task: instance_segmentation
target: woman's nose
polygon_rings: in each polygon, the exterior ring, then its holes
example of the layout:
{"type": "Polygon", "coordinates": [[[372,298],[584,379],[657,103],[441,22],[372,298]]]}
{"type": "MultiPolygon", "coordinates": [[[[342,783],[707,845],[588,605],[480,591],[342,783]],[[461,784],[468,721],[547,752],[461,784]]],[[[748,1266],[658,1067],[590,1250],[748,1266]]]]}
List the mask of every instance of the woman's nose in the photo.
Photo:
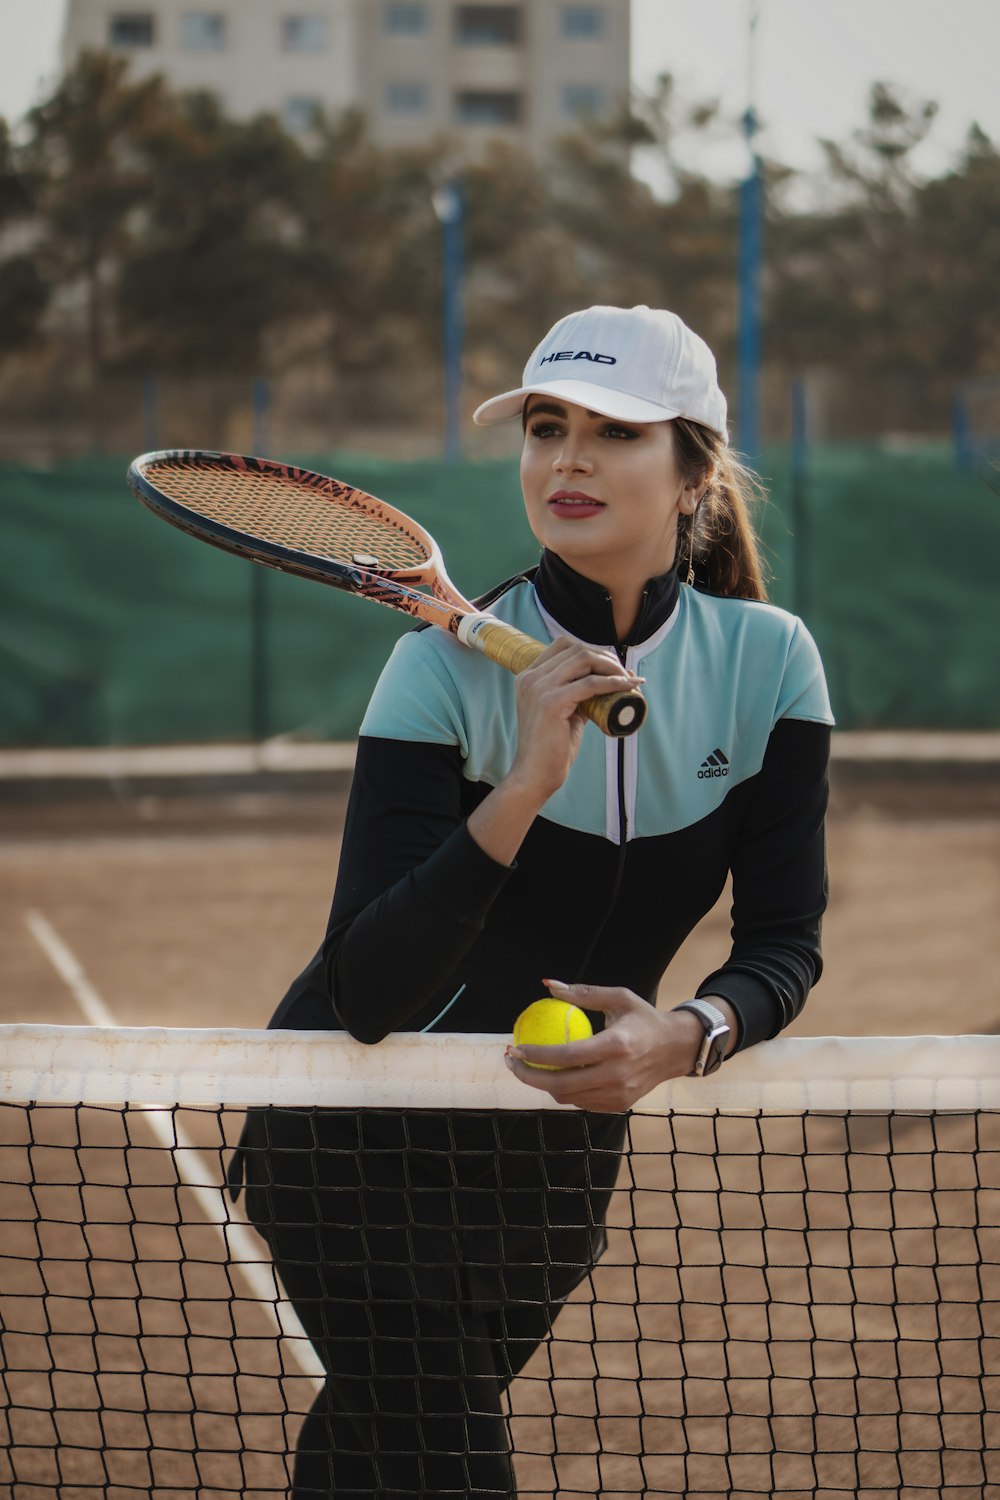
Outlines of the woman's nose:
{"type": "Polygon", "coordinates": [[[592,463],[586,444],[575,438],[566,437],[554,459],[554,467],[558,472],[581,471],[590,471],[592,463]]]}

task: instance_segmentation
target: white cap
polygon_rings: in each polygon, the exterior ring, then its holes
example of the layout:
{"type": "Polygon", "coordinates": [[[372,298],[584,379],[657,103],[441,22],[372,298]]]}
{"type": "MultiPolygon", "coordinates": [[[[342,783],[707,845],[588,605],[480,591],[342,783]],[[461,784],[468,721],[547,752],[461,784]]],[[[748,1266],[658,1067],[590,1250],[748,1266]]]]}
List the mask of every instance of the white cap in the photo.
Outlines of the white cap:
{"type": "Polygon", "coordinates": [[[727,441],[727,404],[718,384],[716,362],[706,343],[671,312],[640,305],[629,309],[600,305],[569,314],[556,323],[528,360],[520,387],[487,400],[474,412],[474,422],[484,425],[519,416],[529,393],[547,394],[619,420],[646,423],[685,417],[709,427],[727,441]]]}

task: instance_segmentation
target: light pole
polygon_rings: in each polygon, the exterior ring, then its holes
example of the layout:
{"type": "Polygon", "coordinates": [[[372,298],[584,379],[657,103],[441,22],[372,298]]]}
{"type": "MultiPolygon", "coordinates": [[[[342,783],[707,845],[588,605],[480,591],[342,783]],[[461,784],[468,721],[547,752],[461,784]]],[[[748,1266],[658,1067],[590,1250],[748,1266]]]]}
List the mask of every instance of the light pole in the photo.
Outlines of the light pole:
{"type": "Polygon", "coordinates": [[[759,0],[749,0],[747,107],[742,122],[749,155],[748,173],[740,188],[739,269],[739,303],[737,365],[738,416],[737,446],[753,462],[757,460],[759,443],[760,291],[762,197],[760,163],[755,140],[760,125],[756,110],[756,35],[759,16],[759,0]]]}
{"type": "Polygon", "coordinates": [[[457,181],[452,180],[437,188],[432,195],[433,208],[442,227],[442,323],[445,407],[445,460],[450,463],[458,462],[461,452],[462,357],[464,337],[463,314],[463,285],[464,267],[463,222],[464,213],[461,190],[457,181]]]}

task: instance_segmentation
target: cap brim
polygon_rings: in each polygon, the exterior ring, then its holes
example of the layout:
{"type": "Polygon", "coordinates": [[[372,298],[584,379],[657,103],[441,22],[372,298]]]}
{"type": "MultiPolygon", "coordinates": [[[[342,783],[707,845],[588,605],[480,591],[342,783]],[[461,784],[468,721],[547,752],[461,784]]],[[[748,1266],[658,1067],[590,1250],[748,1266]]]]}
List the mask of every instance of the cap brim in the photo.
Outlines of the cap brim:
{"type": "Polygon", "coordinates": [[[476,425],[488,425],[520,416],[526,398],[532,394],[544,395],[576,404],[601,415],[621,420],[643,423],[671,420],[683,414],[675,408],[668,408],[629,394],[609,390],[599,385],[577,380],[562,380],[528,385],[501,394],[480,405],[472,416],[476,425]]]}

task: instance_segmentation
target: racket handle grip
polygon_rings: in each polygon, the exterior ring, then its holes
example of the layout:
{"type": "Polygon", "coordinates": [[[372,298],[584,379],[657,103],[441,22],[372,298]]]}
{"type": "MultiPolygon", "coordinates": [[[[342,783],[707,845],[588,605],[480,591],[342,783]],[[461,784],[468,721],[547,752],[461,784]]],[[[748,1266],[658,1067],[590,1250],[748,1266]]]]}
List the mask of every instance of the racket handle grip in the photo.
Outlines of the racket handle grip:
{"type": "MultiPolygon", "coordinates": [[[[458,634],[463,643],[476,648],[515,675],[526,669],[547,649],[544,645],[505,622],[483,615],[465,616],[460,622],[458,634]]],[[[610,737],[623,737],[633,734],[643,723],[647,708],[646,700],[638,690],[601,695],[580,704],[581,712],[610,737]]]]}

